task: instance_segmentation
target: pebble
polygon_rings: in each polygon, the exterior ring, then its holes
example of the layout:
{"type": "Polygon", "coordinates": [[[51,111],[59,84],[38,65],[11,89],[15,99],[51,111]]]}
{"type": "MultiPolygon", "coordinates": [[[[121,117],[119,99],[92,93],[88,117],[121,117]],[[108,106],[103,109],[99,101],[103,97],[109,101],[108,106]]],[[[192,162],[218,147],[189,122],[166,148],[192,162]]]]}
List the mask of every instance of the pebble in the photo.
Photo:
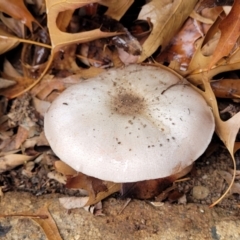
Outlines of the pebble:
{"type": "Polygon", "coordinates": [[[201,186],[195,186],[194,188],[193,186],[192,194],[194,198],[200,200],[200,199],[204,199],[208,196],[209,192],[209,189],[207,187],[201,186]]]}

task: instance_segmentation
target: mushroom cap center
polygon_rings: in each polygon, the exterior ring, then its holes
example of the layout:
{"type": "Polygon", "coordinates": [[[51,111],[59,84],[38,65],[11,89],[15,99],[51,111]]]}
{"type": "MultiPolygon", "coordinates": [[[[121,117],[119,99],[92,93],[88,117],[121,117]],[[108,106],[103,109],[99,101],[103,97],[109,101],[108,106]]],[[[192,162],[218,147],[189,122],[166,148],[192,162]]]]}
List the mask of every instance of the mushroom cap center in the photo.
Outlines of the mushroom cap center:
{"type": "Polygon", "coordinates": [[[132,91],[127,90],[123,88],[119,90],[118,91],[118,92],[113,95],[113,99],[111,103],[111,106],[112,110],[118,114],[125,115],[134,115],[141,114],[141,112],[143,112],[146,106],[146,104],[144,100],[144,97],[140,96],[132,91]]]}

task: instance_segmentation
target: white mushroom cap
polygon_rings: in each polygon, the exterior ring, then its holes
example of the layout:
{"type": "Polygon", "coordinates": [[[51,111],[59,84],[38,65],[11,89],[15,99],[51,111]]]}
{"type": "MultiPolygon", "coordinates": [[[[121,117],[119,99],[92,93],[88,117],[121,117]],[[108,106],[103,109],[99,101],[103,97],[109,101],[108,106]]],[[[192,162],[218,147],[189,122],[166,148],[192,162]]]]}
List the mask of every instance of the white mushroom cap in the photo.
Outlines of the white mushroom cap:
{"type": "Polygon", "coordinates": [[[79,172],[104,180],[116,182],[132,182],[165,177],[178,172],[188,166],[204,152],[210,141],[215,128],[213,115],[202,96],[191,87],[186,81],[182,82],[178,76],[167,70],[150,66],[131,65],[122,69],[110,70],[94,78],[84,81],[65,90],[52,104],[45,116],[45,134],[53,150],[60,159],[79,172]]]}

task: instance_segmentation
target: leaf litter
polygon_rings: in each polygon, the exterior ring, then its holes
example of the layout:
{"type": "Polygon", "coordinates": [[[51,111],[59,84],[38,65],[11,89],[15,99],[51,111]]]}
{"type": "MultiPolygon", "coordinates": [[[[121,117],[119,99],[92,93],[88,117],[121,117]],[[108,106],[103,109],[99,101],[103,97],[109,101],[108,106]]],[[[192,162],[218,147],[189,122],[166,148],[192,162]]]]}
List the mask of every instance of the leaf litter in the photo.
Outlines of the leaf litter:
{"type": "MultiPolygon", "coordinates": [[[[69,195],[59,200],[68,209],[87,206],[90,211],[102,215],[100,201],[112,194],[122,191],[122,185],[96,179],[74,171],[62,165],[51,150],[43,134],[44,113],[52,101],[67,87],[78,82],[97,75],[106,68],[123,66],[132,62],[156,62],[167,65],[189,80],[204,97],[213,110],[216,123],[216,133],[228,150],[233,160],[223,163],[228,153],[214,135],[214,139],[221,148],[217,153],[213,151],[207,158],[203,156],[188,175],[190,180],[174,183],[174,189],[170,188],[166,198],[172,203],[185,196],[187,201],[213,205],[222,200],[218,205],[226,207],[227,204],[237,206],[233,193],[239,195],[239,184],[235,178],[239,163],[238,158],[233,157],[238,155],[239,140],[240,114],[236,111],[229,110],[228,106],[239,100],[239,75],[235,70],[239,70],[240,55],[237,28],[239,20],[239,1],[235,0],[229,14],[222,6],[232,5],[233,1],[226,1],[218,4],[214,1],[202,1],[196,6],[197,0],[190,3],[181,0],[164,2],[152,1],[142,6],[135,18],[136,22],[129,22],[129,26],[121,25],[120,19],[125,16],[133,1],[90,1],[88,6],[84,1],[70,1],[66,2],[49,0],[40,4],[34,3],[31,13],[23,1],[9,1],[18,8],[6,8],[4,1],[0,5],[0,11],[7,14],[18,24],[8,21],[1,15],[0,28],[0,51],[4,64],[1,72],[0,87],[1,100],[0,113],[0,172],[0,183],[1,191],[18,190],[29,191],[36,195],[57,192],[69,195]],[[196,185],[205,185],[212,190],[204,200],[193,199],[192,190],[196,185]],[[105,31],[101,24],[96,25],[93,16],[105,16],[107,24],[114,23],[112,30],[105,31]],[[88,12],[84,18],[75,10],[88,12]],[[81,29],[86,22],[91,24],[87,29],[81,29]],[[141,27],[144,21],[148,26],[146,31],[141,27]],[[78,19],[83,25],[75,24],[74,18],[78,19]],[[222,101],[226,106],[226,110],[220,108],[222,101]],[[217,181],[216,188],[211,177],[215,177],[217,181]],[[229,113],[228,118],[223,121],[222,117],[229,113]],[[16,58],[10,57],[14,51],[16,58]],[[123,46],[119,45],[121,41],[125,42],[123,46]],[[219,152],[221,157],[216,159],[219,152]],[[192,176],[197,172],[196,177],[192,176]]],[[[138,190],[136,196],[146,193],[142,190],[138,190]]],[[[162,195],[152,194],[159,199],[164,199],[162,195]]],[[[48,239],[53,239],[49,230],[45,229],[50,234],[48,239]]],[[[52,222],[51,229],[56,228],[52,222]]],[[[39,225],[45,225],[44,220],[39,225]]],[[[152,185],[154,192],[157,188],[152,185]]]]}

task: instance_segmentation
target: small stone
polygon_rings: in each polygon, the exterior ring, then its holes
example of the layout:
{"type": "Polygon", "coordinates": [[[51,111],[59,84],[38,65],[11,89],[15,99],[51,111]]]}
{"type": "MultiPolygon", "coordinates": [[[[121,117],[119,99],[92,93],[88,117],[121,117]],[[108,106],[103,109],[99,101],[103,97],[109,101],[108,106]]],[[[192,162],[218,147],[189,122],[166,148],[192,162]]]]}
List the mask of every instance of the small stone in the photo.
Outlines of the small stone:
{"type": "Polygon", "coordinates": [[[195,186],[192,191],[193,196],[194,198],[199,200],[200,199],[204,199],[208,196],[209,192],[209,189],[203,186],[195,186]]]}

